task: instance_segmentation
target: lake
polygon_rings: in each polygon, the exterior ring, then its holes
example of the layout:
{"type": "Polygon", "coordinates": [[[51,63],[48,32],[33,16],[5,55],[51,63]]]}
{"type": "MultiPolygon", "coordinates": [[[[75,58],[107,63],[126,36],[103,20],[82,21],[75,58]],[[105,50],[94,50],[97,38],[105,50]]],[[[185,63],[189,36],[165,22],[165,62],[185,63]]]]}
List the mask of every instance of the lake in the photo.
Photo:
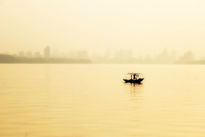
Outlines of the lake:
{"type": "Polygon", "coordinates": [[[73,65],[29,64],[0,64],[0,137],[205,137],[205,65],[96,65],[73,65]],[[124,74],[129,72],[142,72],[145,78],[142,85],[127,84],[122,81],[124,74]]]}

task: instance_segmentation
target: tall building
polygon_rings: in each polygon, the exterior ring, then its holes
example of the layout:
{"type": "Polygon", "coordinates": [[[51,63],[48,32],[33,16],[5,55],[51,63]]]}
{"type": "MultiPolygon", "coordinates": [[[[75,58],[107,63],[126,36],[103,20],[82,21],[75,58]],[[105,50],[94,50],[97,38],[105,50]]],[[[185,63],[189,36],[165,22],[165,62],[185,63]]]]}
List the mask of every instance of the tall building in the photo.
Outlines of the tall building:
{"type": "Polygon", "coordinates": [[[50,58],[51,54],[51,51],[49,46],[46,46],[44,50],[44,57],[46,58],[50,58]]]}

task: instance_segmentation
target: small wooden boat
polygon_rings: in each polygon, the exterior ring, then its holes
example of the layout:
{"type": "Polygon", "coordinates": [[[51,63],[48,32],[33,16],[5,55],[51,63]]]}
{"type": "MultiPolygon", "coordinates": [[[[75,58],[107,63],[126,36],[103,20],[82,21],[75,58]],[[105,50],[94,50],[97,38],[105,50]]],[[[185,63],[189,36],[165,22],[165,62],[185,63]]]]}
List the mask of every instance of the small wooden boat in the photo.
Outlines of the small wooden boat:
{"type": "Polygon", "coordinates": [[[128,73],[129,76],[130,74],[130,79],[124,79],[123,78],[124,82],[129,83],[135,83],[140,84],[144,79],[141,73],[128,73]]]}

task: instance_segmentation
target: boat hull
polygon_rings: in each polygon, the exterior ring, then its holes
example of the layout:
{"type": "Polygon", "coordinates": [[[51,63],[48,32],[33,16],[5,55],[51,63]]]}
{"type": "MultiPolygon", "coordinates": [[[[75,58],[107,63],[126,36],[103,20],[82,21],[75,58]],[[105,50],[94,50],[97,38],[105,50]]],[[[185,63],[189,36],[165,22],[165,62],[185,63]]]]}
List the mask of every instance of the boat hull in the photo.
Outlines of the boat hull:
{"type": "Polygon", "coordinates": [[[136,80],[130,79],[123,79],[125,83],[135,83],[140,84],[144,79],[145,78],[140,78],[136,80]]]}

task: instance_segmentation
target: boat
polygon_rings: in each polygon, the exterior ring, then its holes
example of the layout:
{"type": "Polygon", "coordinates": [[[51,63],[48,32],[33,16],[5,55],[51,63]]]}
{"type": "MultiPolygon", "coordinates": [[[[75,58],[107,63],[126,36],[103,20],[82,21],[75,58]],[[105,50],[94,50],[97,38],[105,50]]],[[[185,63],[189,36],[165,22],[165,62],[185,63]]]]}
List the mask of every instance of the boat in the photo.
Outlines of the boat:
{"type": "Polygon", "coordinates": [[[123,79],[125,83],[132,83],[141,84],[141,83],[144,79],[141,73],[128,73],[129,76],[130,74],[130,78],[128,79],[123,79]]]}

